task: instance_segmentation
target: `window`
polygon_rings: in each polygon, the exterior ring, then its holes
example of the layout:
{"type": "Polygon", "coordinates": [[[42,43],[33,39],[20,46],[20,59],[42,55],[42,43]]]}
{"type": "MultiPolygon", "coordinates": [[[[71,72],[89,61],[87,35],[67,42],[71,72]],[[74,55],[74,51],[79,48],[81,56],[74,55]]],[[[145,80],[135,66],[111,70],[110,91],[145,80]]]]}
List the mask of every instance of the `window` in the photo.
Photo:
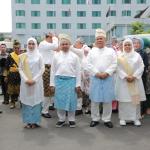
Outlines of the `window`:
{"type": "Polygon", "coordinates": [[[115,10],[111,10],[109,13],[109,16],[116,16],[116,11],[115,10]]]}
{"type": "Polygon", "coordinates": [[[62,29],[71,29],[71,24],[69,23],[62,23],[62,29]]]}
{"type": "Polygon", "coordinates": [[[77,29],[86,29],[86,23],[78,23],[77,25],[77,29]]]}
{"type": "Polygon", "coordinates": [[[77,16],[80,17],[85,17],[86,15],[86,11],[77,11],[77,16]]]}
{"type": "Polygon", "coordinates": [[[54,0],[47,0],[47,4],[56,4],[56,1],[54,0]]]}
{"type": "Polygon", "coordinates": [[[47,23],[47,29],[56,29],[56,23],[47,23]]]}
{"type": "Polygon", "coordinates": [[[123,10],[122,12],[122,16],[131,16],[131,11],[129,10],[123,10]]]}
{"type": "Polygon", "coordinates": [[[32,29],[41,29],[41,24],[39,23],[32,23],[32,29]]]}
{"type": "Polygon", "coordinates": [[[16,23],[16,28],[19,29],[25,29],[26,28],[26,24],[24,23],[16,23]]]}
{"type": "Polygon", "coordinates": [[[62,11],[62,15],[63,17],[67,17],[71,16],[71,11],[69,10],[67,11],[62,11]]]}
{"type": "Polygon", "coordinates": [[[71,0],[62,0],[62,4],[71,4],[71,0]]]}
{"type": "Polygon", "coordinates": [[[40,0],[31,0],[31,4],[40,4],[40,0]]]}
{"type": "Polygon", "coordinates": [[[101,4],[101,0],[92,0],[92,4],[101,4]]]}
{"type": "Polygon", "coordinates": [[[92,11],[92,17],[101,17],[101,11],[92,11]]]}
{"type": "Polygon", "coordinates": [[[50,17],[55,17],[56,15],[56,11],[47,11],[47,16],[50,17]]]}
{"type": "Polygon", "coordinates": [[[92,29],[94,29],[101,28],[101,23],[92,23],[92,29]]]}
{"type": "Polygon", "coordinates": [[[24,4],[25,2],[25,0],[16,0],[16,3],[20,3],[19,4],[21,3],[24,4]]]}
{"type": "Polygon", "coordinates": [[[86,0],[77,0],[77,4],[86,4],[86,0]]]}
{"type": "Polygon", "coordinates": [[[116,0],[107,0],[107,4],[116,4],[116,0]]]}
{"type": "Polygon", "coordinates": [[[146,4],[146,0],[137,0],[137,4],[146,4]]]}
{"type": "Polygon", "coordinates": [[[31,16],[35,17],[39,17],[40,15],[40,11],[31,11],[31,16]]]}
{"type": "Polygon", "coordinates": [[[125,4],[131,4],[131,0],[122,0],[122,3],[125,4]]]}
{"type": "Polygon", "coordinates": [[[16,10],[16,16],[25,16],[25,11],[23,10],[16,10]]]}

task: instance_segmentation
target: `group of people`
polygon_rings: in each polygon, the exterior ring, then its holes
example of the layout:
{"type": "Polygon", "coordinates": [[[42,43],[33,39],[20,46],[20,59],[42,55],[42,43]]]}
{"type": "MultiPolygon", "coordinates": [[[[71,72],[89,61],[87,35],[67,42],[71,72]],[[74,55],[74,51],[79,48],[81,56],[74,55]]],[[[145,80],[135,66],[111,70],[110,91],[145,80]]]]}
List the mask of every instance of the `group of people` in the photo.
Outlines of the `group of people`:
{"type": "Polygon", "coordinates": [[[19,98],[21,105],[22,118],[26,128],[36,128],[40,126],[41,120],[41,116],[48,118],[52,117],[49,111],[50,106],[57,111],[58,121],[55,127],[63,127],[67,122],[72,129],[76,126],[75,116],[83,113],[83,106],[85,109],[85,113],[90,113],[92,119],[89,127],[94,127],[98,125],[101,118],[107,128],[113,128],[113,124],[111,120],[112,110],[112,102],[117,100],[120,125],[125,126],[128,122],[132,122],[136,126],[141,126],[141,122],[140,120],[146,113],[150,115],[150,97],[149,89],[150,85],[149,62],[149,55],[143,49],[144,42],[138,37],[124,39],[117,45],[113,45],[111,48],[106,46],[106,34],[104,30],[100,29],[96,29],[95,36],[95,41],[92,47],[88,47],[82,38],[77,39],[73,45],[71,42],[71,37],[66,34],[61,34],[57,37],[55,37],[50,33],[46,34],[45,38],[38,46],[36,39],[30,37],[27,41],[27,47],[26,52],[19,55],[20,43],[15,41],[13,52],[9,54],[6,53],[6,45],[2,44],[1,47],[0,65],[1,69],[1,79],[2,91],[4,95],[4,99],[3,104],[9,104],[9,97],[11,98],[10,107],[11,109],[15,108],[15,103],[19,98]]]}

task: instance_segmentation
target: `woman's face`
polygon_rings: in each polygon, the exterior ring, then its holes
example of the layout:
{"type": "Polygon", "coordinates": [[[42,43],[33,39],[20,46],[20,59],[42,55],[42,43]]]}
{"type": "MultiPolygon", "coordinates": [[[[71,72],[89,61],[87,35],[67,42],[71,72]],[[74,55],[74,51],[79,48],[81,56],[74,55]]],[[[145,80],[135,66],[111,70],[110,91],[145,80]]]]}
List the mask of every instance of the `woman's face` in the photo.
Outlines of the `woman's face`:
{"type": "Polygon", "coordinates": [[[35,49],[35,44],[32,40],[28,42],[28,48],[31,52],[32,51],[35,49]]]}
{"type": "Polygon", "coordinates": [[[139,40],[134,40],[133,43],[135,50],[136,50],[141,48],[141,44],[139,40]]]}
{"type": "Polygon", "coordinates": [[[124,50],[126,53],[130,53],[132,50],[132,46],[130,42],[126,42],[124,45],[124,50]]]}

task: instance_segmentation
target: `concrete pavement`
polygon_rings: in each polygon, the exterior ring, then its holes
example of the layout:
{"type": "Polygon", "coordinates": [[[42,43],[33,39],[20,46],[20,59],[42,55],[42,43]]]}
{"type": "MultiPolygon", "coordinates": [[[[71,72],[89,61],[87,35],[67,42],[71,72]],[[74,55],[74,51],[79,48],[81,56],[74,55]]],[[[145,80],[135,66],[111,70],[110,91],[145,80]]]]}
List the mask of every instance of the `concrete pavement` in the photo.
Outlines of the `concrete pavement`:
{"type": "Polygon", "coordinates": [[[58,129],[54,126],[57,120],[56,112],[52,112],[53,119],[42,119],[42,128],[32,130],[23,128],[22,120],[21,119],[19,106],[14,110],[10,110],[8,106],[0,105],[1,109],[3,110],[3,114],[0,114],[0,150],[150,150],[150,116],[147,116],[143,121],[143,126],[139,128],[134,126],[120,127],[118,122],[118,118],[117,114],[113,114],[113,120],[115,127],[112,129],[105,128],[102,123],[96,128],[89,128],[89,124],[91,120],[89,115],[86,115],[77,117],[77,128],[72,129],[67,126],[58,129]]]}

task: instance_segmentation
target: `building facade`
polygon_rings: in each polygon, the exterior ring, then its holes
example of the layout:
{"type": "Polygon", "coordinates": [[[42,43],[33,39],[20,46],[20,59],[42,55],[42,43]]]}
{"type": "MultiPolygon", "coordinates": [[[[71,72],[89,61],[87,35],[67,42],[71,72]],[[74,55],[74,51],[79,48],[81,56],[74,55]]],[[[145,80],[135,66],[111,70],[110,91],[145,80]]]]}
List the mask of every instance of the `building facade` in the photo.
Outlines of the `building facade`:
{"type": "MultiPolygon", "coordinates": [[[[74,40],[78,37],[82,36],[88,44],[93,42],[94,38],[95,30],[97,28],[102,28],[107,31],[108,31],[110,27],[114,24],[129,24],[133,22],[139,20],[134,18],[135,15],[150,5],[150,0],[12,0],[12,36],[16,39],[20,40],[22,43],[24,45],[28,37],[32,36],[38,38],[42,37],[45,33],[50,32],[57,34],[62,33],[68,33],[72,36],[72,40],[74,40]]],[[[122,32],[118,36],[124,35],[124,31],[120,31],[122,32]]]]}

